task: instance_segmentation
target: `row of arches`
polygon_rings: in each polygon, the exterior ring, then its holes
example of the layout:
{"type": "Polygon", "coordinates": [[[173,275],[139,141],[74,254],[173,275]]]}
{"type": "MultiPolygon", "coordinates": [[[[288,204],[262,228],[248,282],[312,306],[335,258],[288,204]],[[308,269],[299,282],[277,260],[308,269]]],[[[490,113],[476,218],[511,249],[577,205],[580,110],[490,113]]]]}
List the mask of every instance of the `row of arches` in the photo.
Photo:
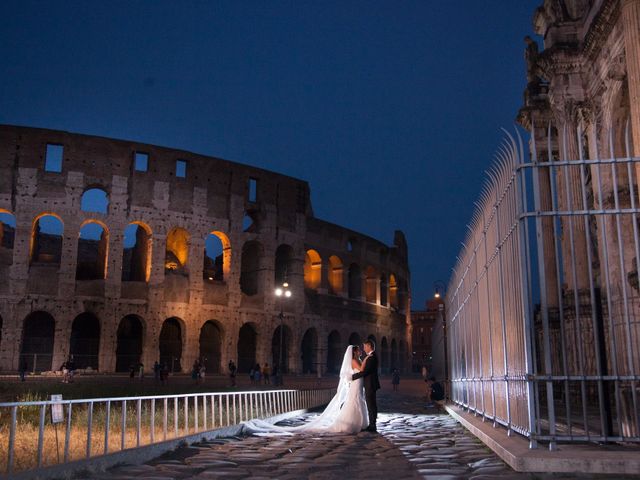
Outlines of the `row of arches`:
{"type": "MultiPolygon", "coordinates": [[[[277,326],[273,331],[270,340],[271,354],[266,358],[258,358],[258,330],[254,323],[245,323],[239,328],[236,355],[238,372],[249,372],[259,360],[281,366],[284,373],[288,373],[295,359],[292,355],[300,355],[300,366],[302,373],[316,373],[320,363],[327,365],[322,370],[331,373],[338,373],[345,347],[350,344],[361,344],[362,340],[359,334],[354,332],[345,340],[337,330],[329,332],[325,359],[318,355],[319,344],[318,331],[312,327],[305,331],[297,348],[292,348],[293,333],[288,325],[277,326]]],[[[29,371],[44,371],[59,368],[53,362],[54,339],[56,322],[52,315],[44,311],[35,311],[24,318],[19,362],[29,371]]],[[[73,319],[67,355],[72,357],[77,368],[99,368],[99,359],[101,335],[100,320],[91,312],[84,312],[73,319]]],[[[116,335],[115,372],[125,372],[142,361],[143,350],[146,337],[145,322],[138,315],[126,315],[119,322],[116,335]]],[[[186,334],[184,322],[179,317],[169,317],[163,323],[159,333],[157,359],[171,371],[179,373],[190,366],[184,364],[184,341],[186,334]]],[[[200,328],[198,344],[198,357],[210,373],[223,373],[223,347],[226,335],[223,326],[216,320],[208,320],[200,328]]],[[[394,367],[403,368],[406,351],[404,342],[393,339],[389,342],[384,336],[378,346],[382,372],[388,372],[394,367]]],[[[371,334],[369,339],[376,340],[371,334]]]]}
{"type": "MultiPolygon", "coordinates": [[[[357,263],[351,263],[346,268],[339,256],[333,255],[328,258],[327,273],[328,293],[398,308],[399,286],[394,274],[387,274],[370,265],[363,272],[357,263]]],[[[89,219],[81,225],[77,245],[76,280],[98,280],[106,278],[109,254],[109,229],[101,220],[89,219]]],[[[145,222],[133,221],[124,230],[121,277],[122,281],[149,282],[151,271],[153,243],[151,229],[145,222]]],[[[29,267],[34,268],[44,265],[59,265],[62,257],[64,225],[60,217],[52,213],[43,213],[34,219],[32,228],[29,255],[29,267]]],[[[205,237],[202,275],[204,280],[210,282],[223,282],[228,276],[231,268],[232,254],[231,244],[227,235],[220,231],[212,231],[205,237]]],[[[244,243],[241,250],[240,287],[242,293],[250,296],[258,294],[264,283],[263,275],[265,271],[262,260],[265,254],[263,245],[256,239],[244,243]]],[[[166,237],[164,262],[165,274],[179,281],[179,277],[189,277],[188,267],[191,236],[185,228],[175,227],[169,231],[166,237]]],[[[0,210],[0,264],[10,264],[13,260],[11,253],[15,236],[15,218],[10,212],[0,210]]],[[[274,283],[278,284],[296,278],[292,275],[295,261],[293,248],[285,243],[276,248],[274,264],[274,283]]],[[[323,260],[316,250],[310,249],[305,253],[304,270],[304,283],[306,288],[317,290],[323,282],[323,260]]]]}
{"type": "MultiPolygon", "coordinates": [[[[349,298],[356,299],[364,297],[365,301],[398,308],[398,282],[394,274],[387,274],[370,265],[363,272],[357,263],[352,263],[348,266],[346,292],[344,282],[344,271],[345,267],[341,259],[335,255],[331,255],[328,260],[326,272],[329,293],[335,295],[342,295],[346,293],[349,298]]],[[[323,278],[323,262],[319,253],[314,248],[306,251],[304,267],[304,283],[306,289],[317,290],[321,287],[323,278]]]]}

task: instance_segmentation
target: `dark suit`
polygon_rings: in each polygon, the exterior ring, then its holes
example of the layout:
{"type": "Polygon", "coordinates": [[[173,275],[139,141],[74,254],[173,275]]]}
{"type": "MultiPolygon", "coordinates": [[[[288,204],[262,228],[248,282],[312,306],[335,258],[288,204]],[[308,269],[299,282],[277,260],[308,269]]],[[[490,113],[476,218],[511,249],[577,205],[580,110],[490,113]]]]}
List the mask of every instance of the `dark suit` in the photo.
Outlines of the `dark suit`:
{"type": "Polygon", "coordinates": [[[352,381],[362,377],[363,379],[365,393],[365,397],[369,418],[369,428],[376,429],[377,409],[376,393],[380,386],[378,375],[378,360],[374,351],[366,361],[365,366],[363,371],[352,375],[352,381]]]}

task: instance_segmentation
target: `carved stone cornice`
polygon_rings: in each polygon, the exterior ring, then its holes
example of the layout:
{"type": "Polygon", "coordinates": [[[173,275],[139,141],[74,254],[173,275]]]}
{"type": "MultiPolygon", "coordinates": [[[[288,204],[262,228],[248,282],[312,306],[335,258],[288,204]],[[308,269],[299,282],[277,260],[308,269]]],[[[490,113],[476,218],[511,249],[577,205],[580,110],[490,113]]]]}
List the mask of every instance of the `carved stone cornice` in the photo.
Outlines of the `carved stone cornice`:
{"type": "Polygon", "coordinates": [[[606,0],[603,4],[600,10],[592,22],[589,29],[586,34],[583,41],[582,53],[586,59],[591,59],[596,56],[604,44],[606,39],[610,34],[618,19],[620,14],[620,0],[606,0]]]}
{"type": "Polygon", "coordinates": [[[579,51],[575,45],[554,45],[542,51],[537,60],[537,64],[542,77],[550,80],[553,76],[561,74],[567,74],[582,73],[584,69],[584,63],[579,51]]]}

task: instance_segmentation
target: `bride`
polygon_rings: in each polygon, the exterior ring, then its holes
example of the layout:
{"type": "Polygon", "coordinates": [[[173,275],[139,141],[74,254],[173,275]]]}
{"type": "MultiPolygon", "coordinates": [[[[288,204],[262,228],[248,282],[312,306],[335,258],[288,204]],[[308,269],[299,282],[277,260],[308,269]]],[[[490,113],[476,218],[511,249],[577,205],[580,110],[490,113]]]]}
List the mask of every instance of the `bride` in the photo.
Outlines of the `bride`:
{"type": "Polygon", "coordinates": [[[368,415],[364,396],[363,379],[351,380],[353,374],[361,371],[364,367],[364,362],[359,361],[360,351],[358,346],[349,345],[346,350],[340,370],[340,378],[336,394],[321,414],[303,425],[292,427],[283,427],[271,424],[262,420],[256,419],[244,422],[245,429],[252,433],[276,433],[291,434],[301,432],[357,433],[364,429],[368,426],[368,415]]]}

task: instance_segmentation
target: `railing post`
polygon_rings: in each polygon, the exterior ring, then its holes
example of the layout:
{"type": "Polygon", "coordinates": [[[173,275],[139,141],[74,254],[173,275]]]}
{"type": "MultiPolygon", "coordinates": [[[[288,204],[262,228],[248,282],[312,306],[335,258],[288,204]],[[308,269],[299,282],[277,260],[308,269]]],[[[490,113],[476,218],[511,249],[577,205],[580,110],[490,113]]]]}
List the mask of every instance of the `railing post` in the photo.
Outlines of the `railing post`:
{"type": "Polygon", "coordinates": [[[7,473],[10,474],[13,472],[14,457],[15,437],[17,417],[17,406],[13,406],[11,409],[11,420],[9,440],[8,450],[8,454],[7,473]]]}
{"type": "Polygon", "coordinates": [[[126,405],[127,401],[123,399],[121,409],[122,407],[121,420],[121,450],[124,450],[126,445],[126,420],[127,412],[126,405]]]}
{"type": "Polygon", "coordinates": [[[88,405],[88,416],[87,437],[86,454],[86,458],[90,458],[91,454],[92,429],[93,423],[93,407],[94,403],[92,400],[88,405]]]}
{"type": "Polygon", "coordinates": [[[106,409],[105,416],[105,425],[104,442],[104,446],[103,453],[106,454],[108,453],[109,440],[110,428],[110,409],[111,401],[107,400],[105,408],[106,409]]]}

